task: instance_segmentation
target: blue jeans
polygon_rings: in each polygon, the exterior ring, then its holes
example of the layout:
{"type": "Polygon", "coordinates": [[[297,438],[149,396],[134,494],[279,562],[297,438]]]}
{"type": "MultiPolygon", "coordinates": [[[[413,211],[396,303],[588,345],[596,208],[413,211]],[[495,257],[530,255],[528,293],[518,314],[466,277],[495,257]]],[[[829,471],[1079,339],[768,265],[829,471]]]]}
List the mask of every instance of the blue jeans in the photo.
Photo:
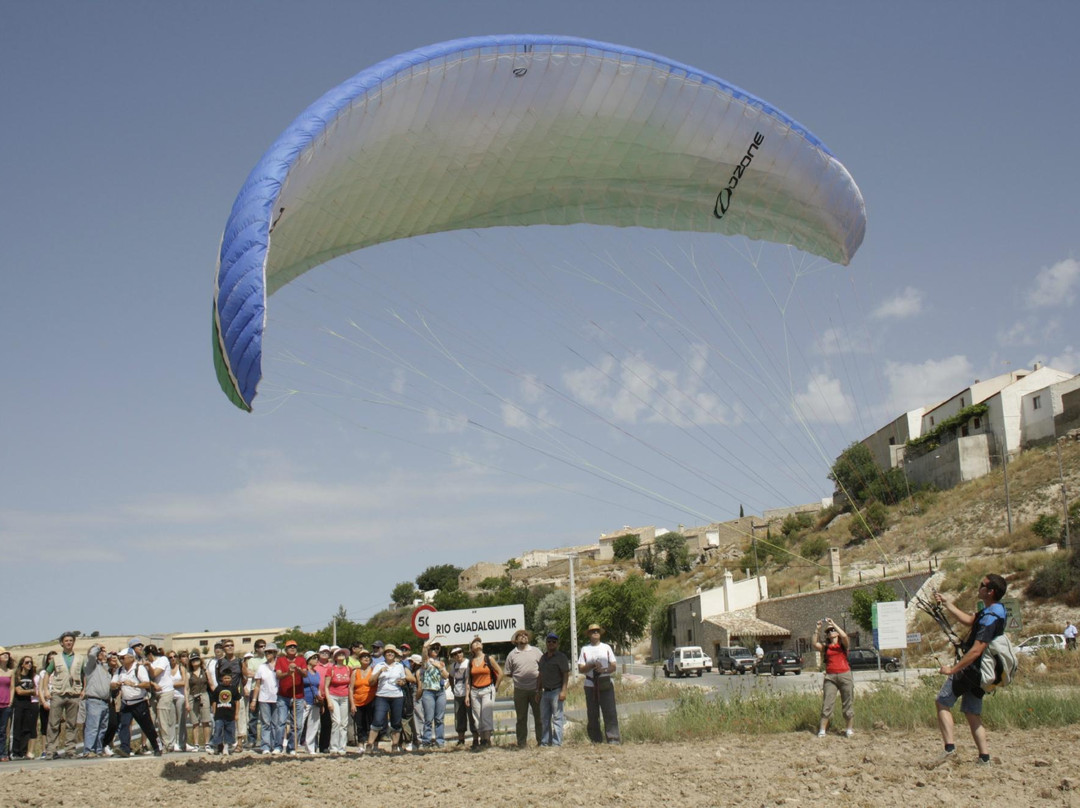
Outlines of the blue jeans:
{"type": "Polygon", "coordinates": [[[108,709],[109,705],[106,700],[88,697],[84,700],[85,708],[84,741],[84,752],[98,754],[103,754],[103,739],[108,727],[109,713],[108,709]]]}
{"type": "Polygon", "coordinates": [[[390,720],[390,727],[393,732],[400,732],[401,728],[404,697],[388,697],[376,696],[372,730],[382,731],[386,729],[388,715],[390,720]]]}
{"type": "Polygon", "coordinates": [[[271,703],[259,702],[259,715],[261,726],[261,749],[265,751],[282,748],[284,724],[284,716],[283,705],[281,701],[271,703]]]}
{"type": "Polygon", "coordinates": [[[561,746],[563,736],[564,714],[564,702],[559,699],[561,688],[542,691],[540,709],[542,734],[540,744],[542,746],[561,746]]]}
{"type": "Polygon", "coordinates": [[[283,712],[283,751],[292,751],[304,746],[302,734],[306,705],[302,698],[296,699],[279,696],[278,704],[283,712]],[[296,706],[294,714],[294,701],[296,706]]]}
{"type": "Polygon", "coordinates": [[[445,746],[444,729],[444,723],[446,704],[446,696],[443,687],[436,690],[424,690],[421,695],[424,719],[423,723],[422,742],[426,746],[432,743],[432,730],[434,726],[434,743],[440,747],[445,746]]]}
{"type": "Polygon", "coordinates": [[[229,720],[215,718],[210,743],[212,748],[222,745],[229,747],[233,746],[236,742],[236,723],[235,719],[229,720]]]}
{"type": "Polygon", "coordinates": [[[259,741],[259,736],[260,714],[258,709],[248,709],[248,747],[254,749],[259,741]]]}

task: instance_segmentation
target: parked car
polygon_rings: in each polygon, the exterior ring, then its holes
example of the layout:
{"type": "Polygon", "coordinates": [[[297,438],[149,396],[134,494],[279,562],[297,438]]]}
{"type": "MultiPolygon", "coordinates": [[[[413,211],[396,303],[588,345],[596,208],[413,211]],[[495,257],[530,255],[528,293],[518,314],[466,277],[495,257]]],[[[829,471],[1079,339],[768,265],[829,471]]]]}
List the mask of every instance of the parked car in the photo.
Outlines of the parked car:
{"type": "Polygon", "coordinates": [[[1016,649],[1018,653],[1030,655],[1045,650],[1065,650],[1066,646],[1064,635],[1060,634],[1044,634],[1031,637],[1024,640],[1018,645],[1016,649]]]}
{"type": "Polygon", "coordinates": [[[756,672],[756,659],[753,653],[745,647],[739,646],[719,647],[716,663],[718,672],[727,672],[743,674],[750,672],[756,672]]]}
{"type": "Polygon", "coordinates": [[[664,673],[665,677],[675,676],[680,677],[692,675],[701,676],[712,668],[712,659],[698,646],[676,647],[673,652],[664,663],[664,673]]]}
{"type": "MultiPolygon", "coordinates": [[[[856,648],[848,650],[848,660],[852,670],[878,670],[878,651],[871,648],[856,648]]],[[[881,655],[881,661],[880,668],[888,672],[896,672],[902,664],[900,659],[896,657],[881,655]]]]}
{"type": "Polygon", "coordinates": [[[768,670],[773,676],[780,676],[790,671],[799,676],[803,669],[803,659],[795,652],[788,650],[768,651],[759,667],[759,671],[768,670]]]}

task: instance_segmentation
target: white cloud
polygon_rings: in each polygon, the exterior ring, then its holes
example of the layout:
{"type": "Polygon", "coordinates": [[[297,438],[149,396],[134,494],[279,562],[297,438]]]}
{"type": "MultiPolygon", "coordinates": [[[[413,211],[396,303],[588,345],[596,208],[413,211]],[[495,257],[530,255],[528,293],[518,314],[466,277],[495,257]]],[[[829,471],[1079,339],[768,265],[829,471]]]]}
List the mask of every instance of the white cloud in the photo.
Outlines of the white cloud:
{"type": "Polygon", "coordinates": [[[1028,365],[1033,366],[1035,362],[1041,362],[1048,367],[1070,373],[1076,374],[1080,373],[1080,351],[1069,345],[1060,353],[1048,358],[1043,354],[1037,355],[1029,360],[1028,365]]]}
{"type": "Polygon", "coordinates": [[[921,291],[913,287],[907,287],[899,294],[883,302],[871,313],[871,317],[878,319],[908,319],[921,313],[924,295],[921,291]]]}
{"type": "Polygon", "coordinates": [[[815,352],[822,356],[833,356],[845,354],[862,354],[869,353],[873,347],[870,338],[866,333],[858,334],[851,334],[838,328],[827,328],[816,341],[814,347],[815,352]]]}
{"type": "Polygon", "coordinates": [[[430,434],[444,434],[464,432],[468,425],[468,417],[463,414],[450,414],[439,412],[430,408],[425,411],[426,431],[430,434]]]}
{"type": "Polygon", "coordinates": [[[854,401],[844,390],[839,380],[822,373],[816,373],[811,376],[804,391],[796,394],[794,398],[794,405],[802,417],[810,422],[843,424],[851,421],[855,413],[854,401]]]}
{"type": "Polygon", "coordinates": [[[504,426],[518,429],[539,428],[548,428],[555,425],[554,418],[547,407],[537,406],[541,399],[545,389],[544,385],[535,375],[527,374],[520,377],[518,388],[518,401],[504,401],[501,405],[502,422],[504,426]]]}
{"type": "Polygon", "coordinates": [[[906,412],[921,406],[933,405],[970,385],[974,379],[974,369],[966,356],[956,355],[939,360],[930,360],[920,363],[885,362],[884,373],[889,385],[889,408],[896,413],[906,412]]]}
{"type": "Polygon", "coordinates": [[[1071,258],[1063,260],[1048,268],[1044,268],[1035,276],[1035,286],[1027,292],[1026,303],[1029,308],[1040,308],[1070,306],[1075,302],[1077,291],[1080,286],[1080,262],[1071,258]]]}
{"type": "Polygon", "coordinates": [[[572,396],[604,417],[623,424],[651,423],[671,423],[677,426],[731,424],[737,420],[732,411],[708,385],[704,380],[709,375],[707,348],[702,345],[693,345],[686,363],[674,368],[662,368],[650,362],[638,352],[619,360],[607,355],[595,365],[565,372],[562,381],[572,396]]]}
{"type": "Polygon", "coordinates": [[[1031,325],[1022,320],[1016,322],[1008,328],[999,331],[997,337],[998,343],[1004,346],[1026,346],[1033,345],[1037,342],[1031,332],[1031,325]]]}

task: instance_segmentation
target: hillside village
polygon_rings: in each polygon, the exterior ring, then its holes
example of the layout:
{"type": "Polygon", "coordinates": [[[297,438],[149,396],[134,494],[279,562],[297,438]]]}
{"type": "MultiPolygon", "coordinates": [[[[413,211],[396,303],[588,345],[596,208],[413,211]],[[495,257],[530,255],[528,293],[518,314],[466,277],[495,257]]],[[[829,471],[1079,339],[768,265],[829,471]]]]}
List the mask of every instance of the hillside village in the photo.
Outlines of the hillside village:
{"type": "MultiPolygon", "coordinates": [[[[909,626],[919,618],[911,599],[922,590],[943,586],[948,568],[958,560],[1036,550],[1023,528],[1047,509],[1075,499],[1080,488],[1080,377],[1037,364],[1030,370],[1015,370],[985,381],[978,380],[944,400],[908,412],[861,440],[880,470],[900,469],[911,488],[944,491],[981,479],[1007,479],[1008,469],[1028,451],[1054,445],[1056,438],[1072,444],[1058,480],[1044,479],[1028,490],[1014,480],[1014,501],[1003,503],[997,514],[962,520],[966,528],[980,526],[965,536],[947,524],[959,515],[945,498],[937,510],[923,502],[923,513],[892,513],[888,551],[853,540],[847,529],[851,518],[835,503],[847,500],[844,490],[824,500],[700,526],[678,526],[674,531],[684,537],[693,568],[683,581],[686,596],[671,605],[671,637],[653,637],[638,649],[638,656],[657,659],[678,644],[702,645],[707,651],[737,643],[807,651],[816,618],[822,614],[845,616],[853,590],[884,579],[908,605],[909,626]],[[808,564],[779,563],[767,574],[753,575],[747,561],[747,548],[785,534],[792,518],[818,523],[817,537],[803,538],[811,553],[793,556],[808,564]],[[918,534],[936,516],[934,535],[918,534]]],[[[480,562],[461,572],[459,587],[474,591],[486,580],[506,575],[517,584],[566,586],[571,555],[579,562],[579,581],[603,577],[619,578],[636,571],[668,528],[629,525],[603,534],[593,543],[527,552],[505,564],[480,562]],[[632,560],[616,561],[616,542],[628,536],[637,538],[632,560]]],[[[999,499],[995,489],[989,489],[990,499],[999,499]]],[[[988,505],[970,503],[982,512],[988,505]]]]}

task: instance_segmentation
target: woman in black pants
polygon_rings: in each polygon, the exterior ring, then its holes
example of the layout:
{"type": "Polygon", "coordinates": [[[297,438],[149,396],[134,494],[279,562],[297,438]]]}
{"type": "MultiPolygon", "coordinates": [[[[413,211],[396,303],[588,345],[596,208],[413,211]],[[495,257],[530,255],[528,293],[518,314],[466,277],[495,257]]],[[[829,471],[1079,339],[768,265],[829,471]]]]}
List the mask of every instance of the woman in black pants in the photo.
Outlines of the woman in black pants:
{"type": "Polygon", "coordinates": [[[36,671],[31,656],[23,656],[16,667],[13,697],[12,741],[11,748],[12,758],[17,760],[26,758],[30,740],[37,736],[36,727],[39,712],[38,705],[33,699],[35,692],[34,678],[36,671]]]}

